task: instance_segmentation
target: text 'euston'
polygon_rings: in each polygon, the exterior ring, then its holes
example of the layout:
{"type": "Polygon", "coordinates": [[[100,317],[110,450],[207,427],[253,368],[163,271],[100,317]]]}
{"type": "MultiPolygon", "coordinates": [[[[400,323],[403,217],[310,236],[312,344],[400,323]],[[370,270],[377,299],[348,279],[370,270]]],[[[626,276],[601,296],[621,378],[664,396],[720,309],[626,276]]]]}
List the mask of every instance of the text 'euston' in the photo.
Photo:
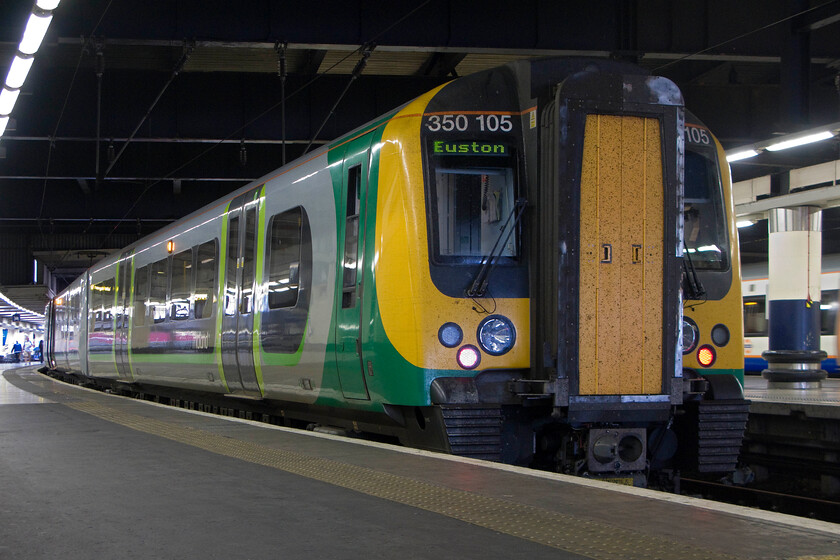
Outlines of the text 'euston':
{"type": "Polygon", "coordinates": [[[433,150],[434,154],[449,155],[468,155],[503,156],[508,155],[508,147],[504,144],[480,142],[475,141],[469,142],[449,142],[437,140],[433,144],[433,150]]]}

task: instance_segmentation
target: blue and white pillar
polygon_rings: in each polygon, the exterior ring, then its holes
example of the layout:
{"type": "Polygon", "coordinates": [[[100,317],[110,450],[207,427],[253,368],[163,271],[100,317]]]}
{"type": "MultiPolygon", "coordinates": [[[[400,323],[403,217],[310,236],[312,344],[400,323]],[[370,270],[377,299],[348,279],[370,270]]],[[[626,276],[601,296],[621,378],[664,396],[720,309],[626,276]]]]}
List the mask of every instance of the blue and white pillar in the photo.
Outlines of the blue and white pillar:
{"type": "Polygon", "coordinates": [[[763,375],[772,386],[788,388],[817,388],[826,375],[820,364],[828,355],[820,349],[821,247],[821,208],[805,206],[792,208],[779,208],[769,211],[769,275],[768,290],[769,350],[761,354],[769,363],[763,375]]]}

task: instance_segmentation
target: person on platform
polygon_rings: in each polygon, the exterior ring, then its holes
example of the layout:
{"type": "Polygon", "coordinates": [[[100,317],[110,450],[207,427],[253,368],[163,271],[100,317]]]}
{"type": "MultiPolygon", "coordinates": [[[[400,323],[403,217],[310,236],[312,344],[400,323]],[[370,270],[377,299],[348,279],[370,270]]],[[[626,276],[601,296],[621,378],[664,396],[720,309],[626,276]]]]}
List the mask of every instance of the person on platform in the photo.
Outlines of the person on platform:
{"type": "Polygon", "coordinates": [[[21,358],[22,348],[21,343],[17,340],[16,340],[12,348],[12,352],[14,355],[14,362],[19,363],[21,358]]]}

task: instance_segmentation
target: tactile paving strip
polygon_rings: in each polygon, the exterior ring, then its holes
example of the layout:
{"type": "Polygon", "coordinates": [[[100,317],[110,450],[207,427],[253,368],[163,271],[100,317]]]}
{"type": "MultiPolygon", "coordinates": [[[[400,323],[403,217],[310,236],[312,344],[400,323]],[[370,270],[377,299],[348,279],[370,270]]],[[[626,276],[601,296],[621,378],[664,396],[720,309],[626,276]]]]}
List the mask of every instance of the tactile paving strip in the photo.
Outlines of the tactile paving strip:
{"type": "Polygon", "coordinates": [[[223,455],[251,462],[373,496],[440,514],[478,526],[598,560],[663,559],[685,560],[714,558],[724,560],[733,557],[653,536],[640,534],[606,524],[564,515],[552,511],[435,485],[367,468],[237,440],[122,411],[90,401],[65,404],[72,408],[130,428],[223,455]]]}

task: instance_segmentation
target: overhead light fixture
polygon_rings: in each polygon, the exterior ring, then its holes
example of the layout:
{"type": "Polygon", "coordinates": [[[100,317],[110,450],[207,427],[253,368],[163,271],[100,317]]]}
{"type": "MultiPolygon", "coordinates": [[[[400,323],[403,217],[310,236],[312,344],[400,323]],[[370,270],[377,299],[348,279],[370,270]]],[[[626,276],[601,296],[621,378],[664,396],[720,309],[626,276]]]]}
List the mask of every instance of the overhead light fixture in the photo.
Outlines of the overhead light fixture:
{"type": "Polygon", "coordinates": [[[755,224],[757,222],[750,220],[739,220],[737,221],[736,222],[736,227],[740,229],[741,228],[749,227],[755,224]]]}
{"type": "Polygon", "coordinates": [[[824,131],[783,141],[769,145],[765,149],[769,151],[778,151],[829,139],[834,137],[834,133],[831,131],[824,131]]]}
{"type": "Polygon", "coordinates": [[[759,151],[752,149],[747,149],[741,151],[735,152],[731,154],[727,154],[726,158],[727,162],[733,162],[757,156],[759,153],[759,151]]]}
{"type": "Polygon", "coordinates": [[[39,49],[53,17],[51,13],[37,13],[33,12],[30,16],[26,25],[22,39],[19,45],[19,51],[24,54],[34,55],[39,49]]]}
{"type": "Polygon", "coordinates": [[[17,54],[13,60],[9,71],[7,75],[5,85],[12,89],[17,89],[21,88],[32,66],[34,59],[33,55],[23,55],[17,54]]]}
{"type": "Polygon", "coordinates": [[[47,11],[52,11],[57,7],[61,0],[36,0],[36,6],[41,9],[47,11]]]}
{"type": "Polygon", "coordinates": [[[0,92],[0,115],[8,116],[12,111],[20,93],[20,89],[11,89],[4,86],[0,92]]]}

